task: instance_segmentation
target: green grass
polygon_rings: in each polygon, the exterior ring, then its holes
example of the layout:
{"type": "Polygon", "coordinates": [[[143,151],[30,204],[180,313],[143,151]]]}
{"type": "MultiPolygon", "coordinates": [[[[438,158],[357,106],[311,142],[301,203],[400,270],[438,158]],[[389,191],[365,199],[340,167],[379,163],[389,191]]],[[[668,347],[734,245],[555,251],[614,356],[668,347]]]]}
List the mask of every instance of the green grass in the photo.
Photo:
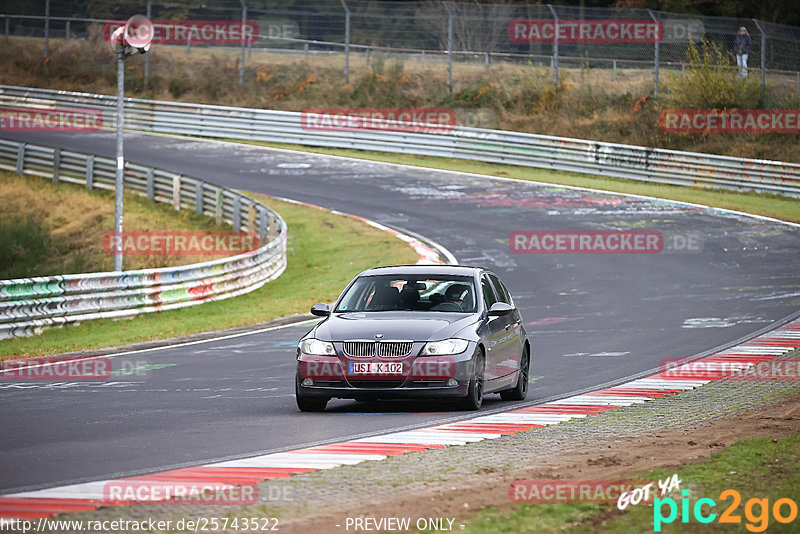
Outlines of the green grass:
{"type": "Polygon", "coordinates": [[[655,184],[575,173],[480,162],[450,158],[398,154],[350,149],[341,149],[322,147],[311,147],[277,143],[228,139],[227,141],[253,144],[263,146],[370,160],[463,172],[581,187],[695,203],[770,217],[792,222],[800,222],[800,202],[796,199],[779,195],[706,189],[682,186],[655,184]]]}
{"type": "Polygon", "coordinates": [[[320,210],[279,201],[261,196],[260,200],[278,212],[288,224],[288,265],[286,271],[276,280],[251,293],[231,299],[208,303],[188,308],[143,315],[129,320],[105,320],[89,321],[78,326],[48,329],[39,336],[0,341],[0,358],[24,355],[41,355],[119,345],[245,325],[305,312],[315,303],[334,300],[354,275],[367,268],[383,265],[414,263],[419,259],[409,246],[389,233],[378,230],[354,219],[320,210]]]}
{"type": "MultiPolygon", "coordinates": [[[[763,525],[759,507],[750,505],[753,515],[750,519],[744,514],[749,499],[769,499],[770,513],[776,500],[788,497],[800,506],[797,490],[800,486],[800,433],[782,439],[755,438],[739,441],[721,451],[714,454],[704,462],[681,467],[676,471],[653,471],[631,479],[646,481],[664,480],[676,472],[681,482],[681,490],[689,489],[688,501],[691,508],[688,523],[681,523],[681,496],[676,491],[677,517],[671,524],[662,525],[662,532],[745,532],[748,524],[755,528],[763,525]],[[696,500],[703,497],[713,499],[717,506],[712,511],[717,514],[715,521],[705,526],[697,521],[691,512],[696,500]],[[741,517],[741,524],[719,524],[719,516],[733,503],[730,497],[720,498],[721,492],[727,489],[737,490],[742,500],[732,514],[741,517]]],[[[528,505],[516,505],[511,512],[488,508],[479,511],[467,521],[467,527],[463,532],[469,534],[502,532],[510,534],[529,532],[545,533],[566,532],[596,532],[612,534],[627,534],[633,532],[653,532],[654,506],[641,504],[629,507],[624,511],[617,510],[616,505],[576,504],[528,505]]],[[[800,532],[800,517],[785,525],[778,522],[770,515],[767,522],[767,532],[800,532]]],[[[784,505],[781,513],[785,516],[789,514],[789,507],[784,505]]],[[[703,514],[708,514],[710,507],[703,505],[703,514]]],[[[663,511],[666,516],[669,510],[665,505],[663,511]]]]}

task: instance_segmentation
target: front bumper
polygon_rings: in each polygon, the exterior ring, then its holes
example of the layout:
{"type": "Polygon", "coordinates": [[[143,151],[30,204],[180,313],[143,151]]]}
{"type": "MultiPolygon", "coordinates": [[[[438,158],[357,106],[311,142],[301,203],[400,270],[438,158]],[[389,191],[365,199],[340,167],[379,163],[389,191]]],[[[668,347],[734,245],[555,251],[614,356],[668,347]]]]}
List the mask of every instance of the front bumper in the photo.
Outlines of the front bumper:
{"type": "Polygon", "coordinates": [[[472,371],[473,359],[476,343],[470,343],[466,351],[458,355],[436,356],[415,356],[421,348],[415,345],[414,355],[401,358],[363,358],[347,357],[337,345],[337,356],[313,356],[298,351],[296,376],[298,393],[306,397],[343,398],[420,398],[443,397],[456,398],[466,396],[472,371]],[[402,362],[403,369],[401,373],[373,375],[352,373],[350,362],[359,363],[368,362],[397,363],[402,362]],[[458,383],[452,384],[453,378],[458,383]]]}

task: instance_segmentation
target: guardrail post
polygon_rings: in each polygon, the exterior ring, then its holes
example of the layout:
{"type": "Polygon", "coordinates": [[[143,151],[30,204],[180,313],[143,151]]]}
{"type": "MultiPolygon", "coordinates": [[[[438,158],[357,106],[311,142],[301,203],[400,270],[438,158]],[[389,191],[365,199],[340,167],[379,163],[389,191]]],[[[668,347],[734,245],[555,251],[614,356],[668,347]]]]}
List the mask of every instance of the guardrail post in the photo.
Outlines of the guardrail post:
{"type": "Polygon", "coordinates": [[[763,103],[765,95],[765,91],[766,81],[765,77],[766,71],[765,72],[766,54],[766,34],[763,28],[759,23],[758,19],[752,19],[761,34],[761,59],[760,63],[761,77],[761,98],[763,103]]]}
{"type": "Polygon", "coordinates": [[[60,171],[61,149],[55,147],[53,155],[53,170],[52,183],[58,183],[60,176],[60,171]]]}
{"type": "Polygon", "coordinates": [[[180,193],[181,185],[181,176],[176,174],[173,178],[173,204],[176,211],[180,211],[180,205],[181,197],[180,193]]]}
{"type": "Polygon", "coordinates": [[[270,216],[268,221],[269,225],[268,232],[268,241],[271,241],[270,242],[274,239],[275,235],[275,218],[270,216]]]}
{"type": "Polygon", "coordinates": [[[93,190],[93,177],[94,159],[94,155],[88,155],[86,159],[86,167],[85,176],[86,190],[93,190]]]}
{"type": "Polygon", "coordinates": [[[196,213],[202,215],[204,211],[203,207],[204,201],[203,195],[204,193],[204,186],[202,181],[198,181],[196,185],[195,195],[195,199],[196,213]]]}
{"type": "Polygon", "coordinates": [[[448,66],[447,81],[448,91],[452,94],[452,72],[453,50],[453,18],[452,13],[446,1],[444,0],[442,2],[448,14],[448,66]]]}
{"type": "Polygon", "coordinates": [[[247,226],[248,228],[247,232],[253,233],[255,230],[255,225],[256,213],[254,204],[250,202],[248,210],[248,222],[247,226]]]}
{"type": "Polygon", "coordinates": [[[552,65],[554,72],[554,84],[557,90],[559,79],[559,41],[558,37],[559,29],[559,19],[557,14],[552,5],[548,4],[548,6],[554,18],[554,39],[553,48],[552,65]]]}
{"type": "Polygon", "coordinates": [[[20,143],[18,147],[16,169],[17,174],[23,174],[24,168],[24,162],[26,143],[20,143]]]}
{"type": "Polygon", "coordinates": [[[262,208],[259,214],[259,238],[262,242],[261,244],[263,245],[267,236],[268,226],[268,212],[262,208]]]}
{"type": "Polygon", "coordinates": [[[233,212],[233,229],[236,233],[240,230],[241,224],[241,201],[239,196],[234,197],[233,212]]]}
{"type": "MultiPolygon", "coordinates": [[[[653,72],[654,80],[654,96],[658,96],[659,84],[659,62],[660,50],[659,41],[660,40],[656,39],[654,45],[654,74],[653,72]]],[[[648,9],[648,12],[654,22],[658,23],[657,19],[652,11],[648,9]]]]}
{"type": "Polygon", "coordinates": [[[341,4],[345,11],[345,71],[344,69],[345,77],[345,84],[349,83],[349,63],[350,41],[350,11],[345,1],[346,0],[340,0],[341,4]]]}
{"type": "Polygon", "coordinates": [[[223,192],[221,188],[217,188],[216,193],[215,216],[215,221],[217,225],[221,225],[223,221],[223,209],[224,199],[223,192]]]}
{"type": "Polygon", "coordinates": [[[154,201],[154,168],[148,168],[146,172],[146,193],[148,201],[154,201]]]}

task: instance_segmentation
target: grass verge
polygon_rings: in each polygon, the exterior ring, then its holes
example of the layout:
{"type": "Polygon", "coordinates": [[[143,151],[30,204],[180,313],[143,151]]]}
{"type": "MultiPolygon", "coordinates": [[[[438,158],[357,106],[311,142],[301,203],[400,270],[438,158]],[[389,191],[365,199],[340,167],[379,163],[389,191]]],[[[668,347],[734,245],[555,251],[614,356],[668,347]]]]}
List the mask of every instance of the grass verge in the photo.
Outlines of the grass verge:
{"type": "Polygon", "coordinates": [[[800,223],[800,203],[797,199],[779,195],[706,189],[664,184],[654,184],[622,179],[550,170],[480,162],[450,158],[398,154],[350,149],[341,149],[322,147],[311,147],[277,143],[228,139],[227,141],[277,148],[385,162],[501,177],[596,189],[615,192],[647,196],[711,206],[800,223]]]}
{"type": "MultiPolygon", "coordinates": [[[[676,501],[677,516],[672,522],[661,526],[663,532],[752,532],[797,532],[800,524],[796,516],[790,524],[781,524],[773,514],[774,504],[780,499],[788,498],[798,505],[797,490],[800,485],[800,434],[796,433],[782,439],[754,438],[739,441],[712,456],[704,462],[683,466],[676,471],[683,491],[689,489],[687,522],[682,521],[682,496],[676,491],[672,496],[676,501]],[[694,516],[695,503],[701,498],[711,499],[717,504],[712,510],[707,503],[702,506],[703,515],[716,514],[714,520],[707,524],[700,523],[694,516]],[[739,523],[720,523],[721,515],[729,507],[732,519],[739,518],[739,523]],[[742,502],[736,503],[734,497],[720,494],[727,489],[737,490],[742,502]],[[752,500],[768,500],[764,507],[752,500]]],[[[661,511],[666,518],[669,514],[669,506],[657,507],[641,504],[619,511],[615,505],[575,504],[528,505],[518,505],[509,513],[488,508],[476,513],[468,522],[468,526],[463,532],[471,534],[503,532],[509,534],[527,532],[597,532],[613,534],[626,534],[632,532],[652,532],[654,527],[654,513],[661,511]]],[[[658,470],[634,478],[635,480],[656,481],[671,477],[674,472],[658,470]]],[[[791,515],[790,504],[784,503],[779,511],[785,518],[791,515]]]]}
{"type": "Polygon", "coordinates": [[[260,200],[282,215],[288,226],[288,268],[279,278],[246,295],[183,309],[143,315],[129,320],[105,320],[90,321],[80,325],[46,330],[39,336],[0,341],[0,358],[42,355],[128,344],[250,324],[308,311],[314,303],[333,300],[353,276],[366,268],[384,265],[414,263],[419,259],[409,246],[390,234],[348,217],[259,196],[260,200]]]}
{"type": "MultiPolygon", "coordinates": [[[[21,176],[10,172],[0,171],[0,279],[105,271],[113,270],[113,257],[104,247],[105,237],[114,227],[114,193],[103,190],[88,191],[74,184],[64,182],[53,184],[48,180],[38,176],[21,176]]],[[[138,195],[130,194],[124,196],[125,216],[125,230],[129,232],[143,232],[160,230],[199,231],[232,230],[229,225],[217,226],[212,218],[196,214],[190,210],[175,211],[171,205],[150,202],[138,195]]],[[[124,267],[129,270],[180,265],[215,259],[221,256],[146,255],[126,255],[124,267]]]]}

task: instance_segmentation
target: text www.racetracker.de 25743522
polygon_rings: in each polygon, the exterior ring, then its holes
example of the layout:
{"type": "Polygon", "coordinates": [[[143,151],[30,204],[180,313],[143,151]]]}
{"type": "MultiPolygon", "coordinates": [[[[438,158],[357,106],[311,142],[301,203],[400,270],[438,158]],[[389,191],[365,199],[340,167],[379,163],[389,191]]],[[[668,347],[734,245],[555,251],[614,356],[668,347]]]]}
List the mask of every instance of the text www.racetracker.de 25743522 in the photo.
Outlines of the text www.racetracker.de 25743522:
{"type": "Polygon", "coordinates": [[[197,517],[165,520],[151,518],[134,520],[130,519],[98,520],[63,520],[47,518],[41,518],[32,520],[0,518],[0,529],[26,534],[30,532],[61,532],[65,531],[95,533],[120,532],[160,532],[175,531],[214,532],[227,530],[256,532],[275,531],[279,530],[279,522],[277,518],[271,517],[243,517],[239,518],[223,517],[197,517]]]}

